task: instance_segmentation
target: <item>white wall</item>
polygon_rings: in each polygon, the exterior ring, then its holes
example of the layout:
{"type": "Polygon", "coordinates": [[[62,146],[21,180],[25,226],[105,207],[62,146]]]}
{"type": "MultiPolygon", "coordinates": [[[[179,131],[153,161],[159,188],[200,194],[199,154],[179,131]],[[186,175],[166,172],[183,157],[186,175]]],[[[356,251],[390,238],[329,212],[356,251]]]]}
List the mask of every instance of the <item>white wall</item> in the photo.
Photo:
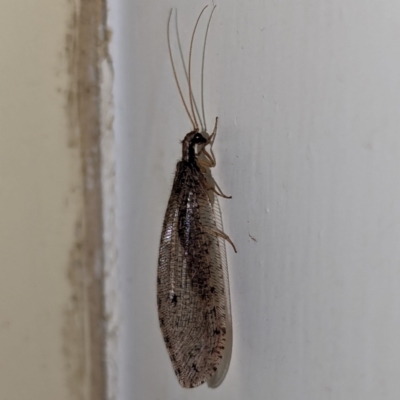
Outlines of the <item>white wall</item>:
{"type": "Polygon", "coordinates": [[[214,391],[206,386],[190,391],[180,388],[173,373],[158,326],[156,302],[156,275],[159,235],[176,162],[181,152],[179,141],[190,128],[175,88],[166,47],[166,26],[169,7],[178,7],[184,47],[203,2],[110,0],[115,74],[119,245],[120,250],[121,320],[119,346],[119,399],[209,399],[250,400],[395,399],[400,397],[400,58],[400,4],[397,0],[277,1],[220,0],[210,32],[206,66],[206,100],[209,122],[219,114],[220,128],[215,147],[218,164],[214,174],[224,191],[234,198],[221,201],[226,229],[238,248],[237,256],[228,249],[234,324],[234,344],[231,368],[223,385],[214,391]]]}

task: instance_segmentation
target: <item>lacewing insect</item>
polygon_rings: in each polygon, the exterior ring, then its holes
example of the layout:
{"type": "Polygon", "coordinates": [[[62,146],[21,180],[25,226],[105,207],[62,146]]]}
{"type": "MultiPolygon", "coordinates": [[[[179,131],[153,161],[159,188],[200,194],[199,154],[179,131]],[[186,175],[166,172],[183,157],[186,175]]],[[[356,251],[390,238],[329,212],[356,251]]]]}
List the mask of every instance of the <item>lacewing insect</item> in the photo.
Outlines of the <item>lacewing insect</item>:
{"type": "Polygon", "coordinates": [[[230,238],[223,231],[221,215],[217,196],[231,198],[224,195],[211,176],[210,169],[217,164],[212,148],[217,132],[217,118],[211,136],[207,132],[204,109],[203,91],[204,64],[206,41],[210,23],[215,7],[211,11],[206,30],[203,49],[201,72],[201,93],[202,119],[196,107],[191,82],[192,55],[193,43],[197,26],[206,6],[198,17],[191,37],[187,75],[189,107],[185,101],[178,79],[171,50],[170,31],[171,10],[168,21],[167,36],[170,59],[175,80],[182,102],[193,128],[182,140],[182,159],[177,163],[175,176],[171,193],[164,218],[160,243],[157,280],[157,298],[160,327],[176,375],[181,386],[191,389],[206,382],[212,387],[218,386],[226,375],[231,356],[232,334],[232,326],[227,265],[226,260],[225,241],[229,241],[236,253],[235,247],[230,238]]]}

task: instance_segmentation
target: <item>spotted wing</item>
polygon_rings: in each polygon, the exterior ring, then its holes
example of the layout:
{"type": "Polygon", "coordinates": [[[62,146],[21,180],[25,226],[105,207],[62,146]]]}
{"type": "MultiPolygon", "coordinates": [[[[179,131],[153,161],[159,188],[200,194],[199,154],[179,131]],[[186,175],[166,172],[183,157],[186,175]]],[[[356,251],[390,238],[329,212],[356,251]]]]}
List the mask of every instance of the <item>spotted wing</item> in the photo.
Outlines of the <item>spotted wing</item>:
{"type": "Polygon", "coordinates": [[[224,353],[227,328],[227,308],[226,279],[224,268],[225,247],[217,233],[218,225],[212,201],[207,190],[204,176],[197,166],[182,161],[178,163],[173,187],[165,215],[160,245],[158,269],[158,307],[161,330],[176,374],[182,387],[195,387],[210,379],[216,372],[224,353]]]}

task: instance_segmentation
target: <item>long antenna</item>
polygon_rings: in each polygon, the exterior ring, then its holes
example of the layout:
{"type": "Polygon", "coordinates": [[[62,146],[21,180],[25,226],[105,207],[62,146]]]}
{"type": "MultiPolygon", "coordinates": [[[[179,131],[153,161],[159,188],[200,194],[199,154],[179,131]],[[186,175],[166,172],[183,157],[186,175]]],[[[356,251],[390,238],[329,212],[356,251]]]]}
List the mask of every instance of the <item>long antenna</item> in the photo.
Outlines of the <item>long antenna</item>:
{"type": "Polygon", "coordinates": [[[192,51],[194,38],[198,23],[203,13],[208,6],[207,4],[202,10],[199,16],[198,17],[193,31],[191,40],[190,45],[189,56],[188,71],[189,89],[189,93],[190,103],[192,114],[195,124],[195,129],[198,129],[198,126],[194,110],[194,103],[192,87],[191,82],[191,69],[192,51]]]}
{"type": "Polygon", "coordinates": [[[204,75],[205,55],[207,38],[211,21],[216,5],[214,5],[211,12],[208,22],[206,30],[204,42],[202,59],[201,74],[201,102],[202,114],[203,118],[204,130],[207,131],[205,114],[204,97],[204,75]]]}
{"type": "MultiPolygon", "coordinates": [[[[175,80],[181,99],[187,114],[193,126],[193,129],[196,130],[198,129],[197,122],[194,115],[194,120],[192,117],[189,111],[189,109],[184,99],[182,91],[178,80],[176,71],[173,59],[170,40],[170,22],[172,14],[173,9],[171,9],[170,12],[168,20],[167,29],[167,37],[169,53],[171,63],[175,80]]],[[[190,75],[190,71],[189,69],[189,73],[190,75]]],[[[192,109],[193,111],[193,106],[192,109]]]]}
{"type": "MultiPolygon", "coordinates": [[[[179,30],[178,25],[178,11],[179,10],[175,9],[175,26],[178,45],[179,52],[184,72],[186,79],[187,84],[189,85],[188,71],[187,70],[185,61],[180,40],[179,30]]],[[[195,99],[194,100],[193,98],[195,111],[200,123],[201,132],[205,130],[204,127],[195,99]]]]}

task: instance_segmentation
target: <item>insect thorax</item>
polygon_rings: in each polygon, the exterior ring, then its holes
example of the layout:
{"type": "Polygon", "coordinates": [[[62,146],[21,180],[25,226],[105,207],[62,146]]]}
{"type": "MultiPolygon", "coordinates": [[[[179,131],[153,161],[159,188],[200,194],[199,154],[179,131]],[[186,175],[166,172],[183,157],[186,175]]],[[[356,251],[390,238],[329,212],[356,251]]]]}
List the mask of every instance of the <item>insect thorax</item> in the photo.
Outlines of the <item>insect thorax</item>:
{"type": "Polygon", "coordinates": [[[207,140],[202,134],[197,131],[193,131],[186,134],[186,135],[182,142],[182,160],[189,162],[193,162],[196,158],[195,147],[198,144],[203,144],[207,142],[207,140]]]}

